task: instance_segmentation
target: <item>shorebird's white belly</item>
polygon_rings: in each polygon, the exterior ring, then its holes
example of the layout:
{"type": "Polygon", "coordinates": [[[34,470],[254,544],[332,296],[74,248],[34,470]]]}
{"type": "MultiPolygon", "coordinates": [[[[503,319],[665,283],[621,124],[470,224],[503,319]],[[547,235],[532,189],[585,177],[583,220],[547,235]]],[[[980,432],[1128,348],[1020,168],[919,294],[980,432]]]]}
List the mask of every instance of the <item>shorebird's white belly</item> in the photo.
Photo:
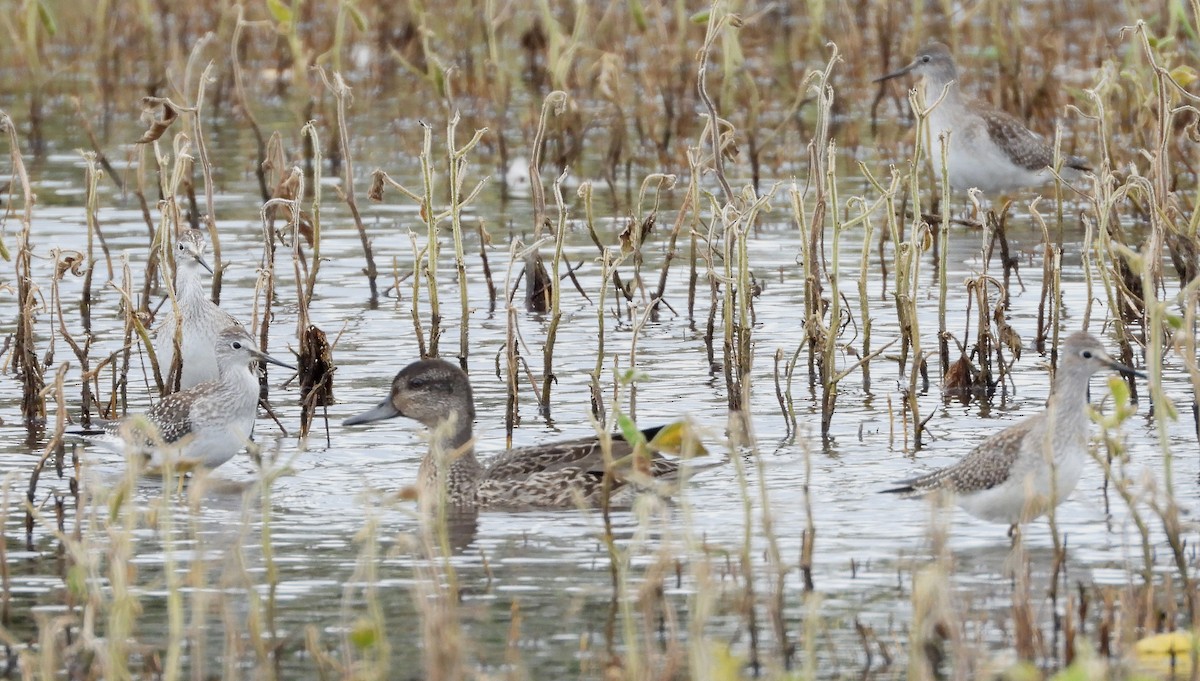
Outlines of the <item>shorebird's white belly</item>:
{"type": "Polygon", "coordinates": [[[1017,472],[1004,482],[984,491],[960,495],[956,499],[958,505],[972,515],[987,521],[1014,524],[1031,520],[1044,514],[1050,509],[1052,501],[1055,507],[1065,501],[1075,489],[1082,474],[1084,449],[1072,448],[1072,452],[1060,452],[1052,474],[1050,465],[1040,461],[1017,472]],[[1054,483],[1052,492],[1051,485],[1052,478],[1054,483]]]}
{"type": "Polygon", "coordinates": [[[942,167],[941,142],[938,137],[941,132],[947,130],[951,132],[946,161],[951,186],[958,190],[977,188],[986,192],[1003,191],[1044,184],[1048,170],[1044,168],[1032,171],[1016,164],[991,138],[981,120],[973,119],[970,125],[955,125],[950,116],[940,115],[936,108],[932,113],[929,121],[930,139],[930,154],[940,182],[942,167]]]}

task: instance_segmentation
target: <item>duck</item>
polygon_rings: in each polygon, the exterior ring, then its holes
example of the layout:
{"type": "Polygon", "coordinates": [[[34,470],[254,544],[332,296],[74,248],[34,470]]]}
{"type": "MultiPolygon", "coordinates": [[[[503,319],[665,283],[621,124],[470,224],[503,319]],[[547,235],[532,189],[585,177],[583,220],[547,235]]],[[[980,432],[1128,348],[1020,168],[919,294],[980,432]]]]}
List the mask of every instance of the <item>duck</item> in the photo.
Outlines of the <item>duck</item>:
{"type": "MultiPolygon", "coordinates": [[[[417,494],[421,498],[437,494],[444,483],[447,504],[458,509],[559,509],[601,505],[604,495],[605,459],[603,445],[597,436],[506,450],[483,465],[475,455],[473,425],[476,414],[472,388],[467,374],[455,364],[437,358],[414,361],[395,375],[389,396],[373,408],[345,419],[344,426],[362,425],[402,416],[424,424],[431,432],[430,452],[423,457],[418,472],[417,494]]],[[[619,463],[611,480],[610,503],[625,505],[633,499],[631,493],[654,480],[674,480],[679,472],[679,463],[656,452],[635,459],[635,467],[645,475],[630,475],[629,462],[636,446],[617,433],[611,438],[611,459],[619,463]]],[[[641,436],[649,443],[665,426],[641,430],[641,436]]]]}

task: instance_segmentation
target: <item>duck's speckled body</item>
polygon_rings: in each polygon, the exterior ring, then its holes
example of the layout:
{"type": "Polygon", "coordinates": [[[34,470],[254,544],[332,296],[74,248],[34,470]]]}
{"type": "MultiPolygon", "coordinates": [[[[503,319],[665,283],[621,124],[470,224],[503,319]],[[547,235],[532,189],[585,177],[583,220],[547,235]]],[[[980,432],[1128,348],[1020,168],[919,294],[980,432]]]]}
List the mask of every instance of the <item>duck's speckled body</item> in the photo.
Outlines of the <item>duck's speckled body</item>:
{"type": "MultiPolygon", "coordinates": [[[[417,420],[431,429],[431,449],[420,464],[418,484],[422,494],[437,493],[443,484],[449,505],[462,509],[487,508],[568,508],[601,503],[605,471],[603,448],[598,438],[585,438],[509,450],[482,466],[474,452],[473,425],[475,414],[473,395],[467,375],[455,365],[438,358],[411,363],[394,377],[390,396],[375,408],[344,420],[348,426],[402,416],[417,420]]],[[[679,464],[654,454],[649,458],[647,474],[656,478],[674,477],[679,464]]],[[[612,460],[622,460],[633,452],[632,446],[617,435],[611,441],[612,460]]],[[[611,488],[619,493],[628,487],[626,477],[614,477],[611,488]]],[[[658,429],[642,431],[650,440],[658,429]]]]}

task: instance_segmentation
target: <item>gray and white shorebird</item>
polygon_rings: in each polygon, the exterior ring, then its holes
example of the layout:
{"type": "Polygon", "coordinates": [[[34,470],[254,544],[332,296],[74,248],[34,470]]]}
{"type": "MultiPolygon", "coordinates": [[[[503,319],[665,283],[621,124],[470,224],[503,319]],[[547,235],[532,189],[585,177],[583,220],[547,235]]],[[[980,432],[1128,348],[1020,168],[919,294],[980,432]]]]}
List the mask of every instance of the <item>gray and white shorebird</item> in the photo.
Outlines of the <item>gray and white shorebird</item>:
{"type": "MultiPolygon", "coordinates": [[[[203,230],[188,228],[181,233],[176,246],[176,260],[175,295],[182,324],[180,344],[181,366],[180,389],[187,389],[219,378],[219,367],[215,351],[218,334],[228,326],[241,326],[237,320],[211,300],[208,289],[203,280],[203,271],[214,272],[204,258],[206,240],[203,230]]],[[[158,332],[158,348],[159,366],[165,377],[174,359],[174,338],[177,326],[176,315],[168,303],[166,318],[158,332]]]]}
{"type": "Polygon", "coordinates": [[[77,429],[67,432],[119,453],[143,456],[149,471],[159,470],[169,461],[177,470],[184,471],[196,468],[213,469],[230,460],[247,444],[257,416],[260,388],[256,363],[264,361],[295,370],[292,366],[273,358],[259,350],[246,330],[234,324],[219,332],[212,343],[218,377],[166,396],[144,414],[136,414],[105,423],[95,429],[77,429]]]}
{"type": "Polygon", "coordinates": [[[897,482],[898,487],[883,491],[911,498],[939,491],[952,493],[959,506],[975,517],[1014,526],[1043,515],[1070,495],[1079,481],[1087,451],[1090,418],[1087,397],[1089,379],[1097,372],[1108,369],[1143,378],[1144,374],[1115,361],[1095,337],[1085,332],[1077,332],[1068,337],[1061,346],[1061,357],[1046,408],[987,438],[955,464],[911,479],[897,482]]]}
{"type": "MultiPolygon", "coordinates": [[[[946,45],[935,42],[923,48],[911,63],[899,70],[876,79],[877,83],[912,73],[923,79],[925,106],[932,106],[945,93],[944,98],[930,111],[928,121],[931,145],[929,151],[940,180],[941,172],[941,148],[938,142],[939,132],[950,131],[946,165],[951,186],[959,190],[977,188],[986,192],[1000,192],[1043,185],[1051,176],[1048,169],[1054,165],[1054,149],[1046,140],[1009,114],[973,102],[962,93],[955,61],[946,45]]],[[[1078,156],[1062,155],[1060,176],[1067,180],[1075,179],[1080,173],[1090,170],[1087,160],[1078,156]]]]}
{"type": "MultiPolygon", "coordinates": [[[[473,427],[475,411],[472,389],[467,375],[456,365],[441,359],[424,359],[408,365],[395,376],[389,396],[374,408],[346,419],[343,425],[357,425],[403,416],[425,424],[432,432],[431,450],[422,460],[418,474],[418,494],[437,492],[440,485],[445,484],[447,503],[456,509],[472,511],[482,508],[520,509],[531,508],[573,508],[580,503],[599,505],[604,486],[605,460],[601,444],[596,436],[507,450],[484,465],[475,457],[473,427]]],[[[677,476],[679,464],[654,453],[645,460],[644,477],[669,478],[677,476]]],[[[630,460],[634,447],[617,434],[610,443],[613,461],[630,460]]],[[[627,504],[630,478],[620,474],[611,481],[611,490],[621,494],[615,503],[627,504]]],[[[661,428],[642,430],[645,440],[651,441],[661,428]]]]}

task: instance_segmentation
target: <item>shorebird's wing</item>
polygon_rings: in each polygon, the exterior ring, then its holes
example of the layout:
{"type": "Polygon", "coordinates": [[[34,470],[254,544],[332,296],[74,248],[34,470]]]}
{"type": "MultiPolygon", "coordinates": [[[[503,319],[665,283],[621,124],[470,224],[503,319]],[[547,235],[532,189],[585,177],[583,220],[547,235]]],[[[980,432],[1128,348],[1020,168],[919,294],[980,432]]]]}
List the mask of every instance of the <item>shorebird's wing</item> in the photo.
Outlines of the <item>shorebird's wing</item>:
{"type": "MultiPolygon", "coordinates": [[[[1041,136],[1031,131],[1019,120],[1005,112],[989,109],[979,109],[978,112],[985,122],[989,136],[1011,159],[1017,165],[1031,171],[1037,171],[1054,164],[1054,148],[1041,136]]],[[[1065,166],[1083,171],[1090,170],[1085,159],[1064,154],[1062,158],[1065,166]]]]}
{"type": "MultiPolygon", "coordinates": [[[[192,433],[193,427],[190,413],[192,404],[193,391],[186,390],[168,395],[146,412],[143,418],[157,430],[157,438],[161,439],[161,444],[176,444],[192,433]]],[[[112,425],[118,433],[139,417],[135,416],[124,419],[119,423],[112,425]]],[[[153,433],[142,433],[146,438],[146,445],[160,444],[153,433]]],[[[146,428],[136,428],[140,432],[146,428]]]]}
{"type": "Polygon", "coordinates": [[[1025,421],[1014,425],[985,440],[960,461],[948,468],[942,486],[958,494],[962,494],[985,491],[1003,483],[1012,475],[1015,464],[1021,453],[1024,439],[1029,430],[1025,421]]]}
{"type": "Polygon", "coordinates": [[[1006,481],[1012,473],[1013,468],[1022,450],[1022,444],[1034,423],[1042,414],[1037,414],[1009,427],[990,437],[972,450],[962,459],[954,464],[914,478],[897,482],[896,487],[883,491],[911,497],[938,489],[945,489],[958,494],[978,492],[990,489],[1006,481]]]}

